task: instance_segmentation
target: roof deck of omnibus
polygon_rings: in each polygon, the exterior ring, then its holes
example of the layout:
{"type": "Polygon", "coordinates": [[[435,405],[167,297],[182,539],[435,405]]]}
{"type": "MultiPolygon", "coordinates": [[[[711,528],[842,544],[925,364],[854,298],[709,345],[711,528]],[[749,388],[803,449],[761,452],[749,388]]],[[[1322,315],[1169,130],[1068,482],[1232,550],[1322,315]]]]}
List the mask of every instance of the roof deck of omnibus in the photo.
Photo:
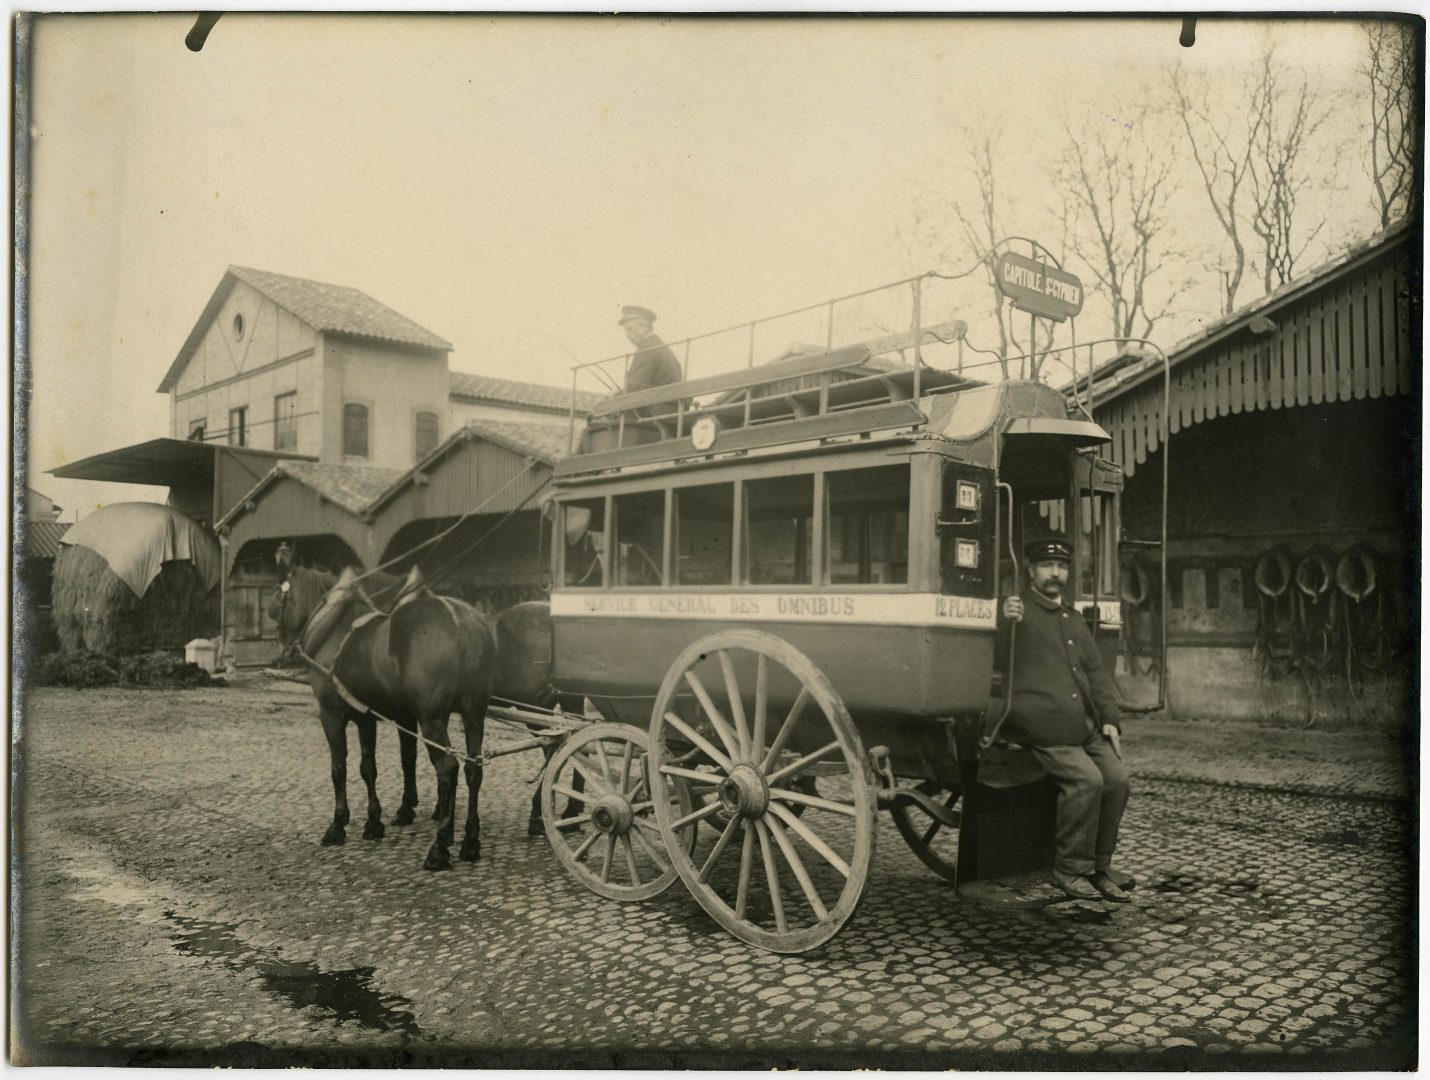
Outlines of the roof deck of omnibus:
{"type": "Polygon", "coordinates": [[[673,461],[693,455],[692,432],[702,421],[708,434],[713,420],[715,440],[708,452],[726,454],[910,427],[924,421],[919,399],[988,384],[928,365],[900,363],[871,353],[867,346],[855,345],[822,353],[783,359],[738,371],[678,382],[609,398],[593,410],[570,455],[556,467],[557,480],[673,461]]]}

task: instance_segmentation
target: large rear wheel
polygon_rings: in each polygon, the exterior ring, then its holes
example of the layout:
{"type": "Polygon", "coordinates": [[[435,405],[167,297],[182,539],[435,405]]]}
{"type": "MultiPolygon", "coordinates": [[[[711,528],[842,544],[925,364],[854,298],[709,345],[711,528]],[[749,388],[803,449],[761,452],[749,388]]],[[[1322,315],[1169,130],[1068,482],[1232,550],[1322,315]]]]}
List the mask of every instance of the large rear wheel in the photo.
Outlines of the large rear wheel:
{"type": "Polygon", "coordinates": [[[672,664],[661,687],[651,721],[651,786],[657,820],[678,875],[703,908],[737,938],[773,952],[800,953],[828,941],[849,921],[867,889],[873,852],[875,803],[872,768],[849,713],[827,677],[801,652],[769,633],[742,629],[713,634],[688,647],[672,664]],[[716,832],[699,829],[705,820],[722,823],[716,832]],[[819,794],[811,794],[810,780],[820,777],[819,794]]]}

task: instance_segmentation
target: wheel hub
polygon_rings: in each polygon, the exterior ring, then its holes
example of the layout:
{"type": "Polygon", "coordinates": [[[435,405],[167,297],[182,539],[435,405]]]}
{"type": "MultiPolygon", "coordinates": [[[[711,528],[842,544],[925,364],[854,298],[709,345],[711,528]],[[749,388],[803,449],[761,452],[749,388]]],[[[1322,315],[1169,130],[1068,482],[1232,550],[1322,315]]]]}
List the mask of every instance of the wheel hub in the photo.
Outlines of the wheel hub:
{"type": "Polygon", "coordinates": [[[749,818],[758,818],[764,816],[769,804],[769,788],[762,773],[752,765],[743,763],[736,766],[732,771],[717,787],[718,798],[727,812],[749,818]]]}
{"type": "Polygon", "coordinates": [[[622,796],[609,794],[598,799],[591,814],[592,823],[600,832],[621,835],[629,831],[633,820],[633,813],[630,805],[622,796]]]}

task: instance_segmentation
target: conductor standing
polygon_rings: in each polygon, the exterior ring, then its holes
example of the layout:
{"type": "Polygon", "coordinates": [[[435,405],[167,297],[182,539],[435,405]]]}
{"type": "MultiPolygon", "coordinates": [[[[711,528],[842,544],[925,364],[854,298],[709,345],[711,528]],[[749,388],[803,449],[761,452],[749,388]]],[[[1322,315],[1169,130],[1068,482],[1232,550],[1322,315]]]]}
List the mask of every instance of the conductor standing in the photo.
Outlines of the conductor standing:
{"type": "Polygon", "coordinates": [[[633,393],[637,391],[681,381],[683,375],[681,365],[669,347],[652,331],[656,316],[650,309],[632,305],[622,307],[622,316],[618,321],[637,350],[627,370],[623,393],[633,393]]]}
{"type": "Polygon", "coordinates": [[[1028,747],[1058,786],[1054,884],[1075,899],[1127,902],[1136,879],[1112,867],[1122,816],[1129,797],[1129,783],[1120,748],[1121,720],[1115,690],[1084,619],[1063,599],[1074,548],[1064,536],[1051,535],[1024,545],[1027,580],[1020,593],[1005,598],[1001,613],[1006,623],[1016,623],[1008,733],[1013,740],[1028,747]]]}

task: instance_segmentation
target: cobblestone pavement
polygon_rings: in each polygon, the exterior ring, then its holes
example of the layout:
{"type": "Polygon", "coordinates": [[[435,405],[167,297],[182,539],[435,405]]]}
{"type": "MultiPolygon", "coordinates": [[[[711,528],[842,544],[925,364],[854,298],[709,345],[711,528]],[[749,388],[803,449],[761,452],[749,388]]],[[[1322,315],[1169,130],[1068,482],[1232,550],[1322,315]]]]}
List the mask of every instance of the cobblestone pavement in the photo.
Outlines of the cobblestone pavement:
{"type": "MultiPolygon", "coordinates": [[[[325,849],[317,843],[331,813],[327,755],[311,702],[299,686],[265,684],[196,691],[37,690],[29,699],[15,815],[20,883],[14,1055],[27,1062],[633,1065],[976,1067],[1267,1068],[1414,1067],[1413,857],[1407,803],[1349,784],[1351,798],[1262,788],[1323,757],[1344,763],[1345,748],[1310,731],[1286,742],[1294,769],[1278,772],[1276,743],[1241,730],[1183,735],[1180,760],[1174,728],[1134,721],[1126,744],[1135,782],[1121,860],[1142,882],[1127,908],[1063,906],[1021,911],[960,905],[881,816],[872,889],[851,924],[818,951],[789,958],[758,952],[725,935],[677,885],[655,900],[626,905],[587,894],[563,874],[544,841],[524,835],[535,755],[503,758],[486,771],[483,859],[437,875],[419,869],[433,826],[388,827],[386,839],[325,849]],[[1237,786],[1217,785],[1216,746],[1235,751],[1237,786]]],[[[389,817],[400,789],[395,736],[380,733],[379,776],[389,817]]],[[[1389,783],[1396,748],[1360,743],[1373,789],[1389,783]]],[[[430,808],[434,784],[424,755],[419,773],[423,805],[430,808]]],[[[362,806],[354,740],[349,797],[362,806]]]]}

